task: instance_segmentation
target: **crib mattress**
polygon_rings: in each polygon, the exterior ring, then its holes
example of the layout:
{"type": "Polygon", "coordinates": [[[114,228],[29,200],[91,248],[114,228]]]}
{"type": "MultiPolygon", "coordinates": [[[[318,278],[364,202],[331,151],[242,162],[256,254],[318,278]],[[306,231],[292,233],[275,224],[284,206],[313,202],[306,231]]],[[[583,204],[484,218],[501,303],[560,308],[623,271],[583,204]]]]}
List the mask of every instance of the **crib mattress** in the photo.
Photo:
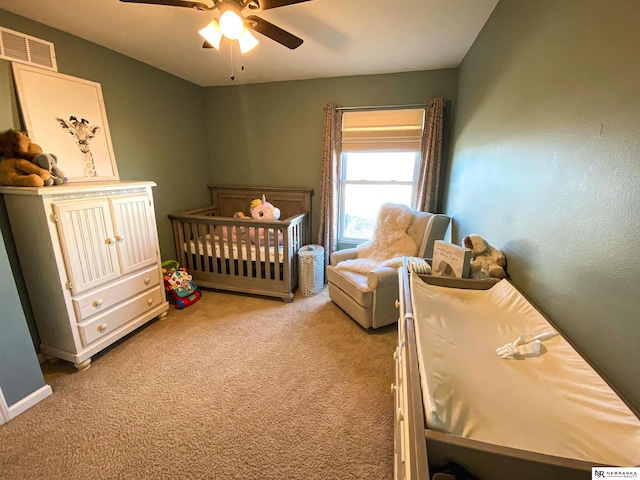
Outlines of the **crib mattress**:
{"type": "MultiPolygon", "coordinates": [[[[200,237],[198,242],[191,240],[190,250],[185,247],[187,253],[198,251],[199,255],[205,255],[205,248],[207,256],[213,256],[215,250],[215,257],[219,258],[248,261],[259,261],[263,262],[267,261],[267,250],[269,253],[269,261],[274,263],[276,247],[272,246],[251,244],[247,246],[247,242],[241,242],[238,249],[238,243],[234,242],[229,243],[225,238],[222,244],[222,250],[225,255],[221,256],[221,247],[218,235],[214,235],[213,246],[209,236],[205,238],[200,237]]],[[[279,244],[278,249],[279,259],[282,263],[283,255],[283,246],[279,244]]]]}
{"type": "Polygon", "coordinates": [[[496,349],[524,334],[539,334],[552,328],[543,316],[505,279],[487,290],[464,290],[430,285],[411,273],[411,296],[414,315],[419,365],[427,425],[432,429],[493,444],[600,464],[619,466],[640,466],[640,421],[607,384],[560,335],[544,341],[540,356],[506,360],[496,354],[496,349]]]}

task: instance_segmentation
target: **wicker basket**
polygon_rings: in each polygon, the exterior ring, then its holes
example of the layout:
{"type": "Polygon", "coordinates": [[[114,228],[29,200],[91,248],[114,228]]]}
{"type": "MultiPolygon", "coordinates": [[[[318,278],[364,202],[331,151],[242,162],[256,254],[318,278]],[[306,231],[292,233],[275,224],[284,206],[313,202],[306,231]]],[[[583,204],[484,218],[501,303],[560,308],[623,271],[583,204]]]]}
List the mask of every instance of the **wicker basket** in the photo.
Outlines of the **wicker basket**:
{"type": "Polygon", "coordinates": [[[299,267],[299,287],[300,291],[303,296],[311,296],[320,293],[324,287],[324,247],[314,244],[302,246],[298,251],[299,267]]]}

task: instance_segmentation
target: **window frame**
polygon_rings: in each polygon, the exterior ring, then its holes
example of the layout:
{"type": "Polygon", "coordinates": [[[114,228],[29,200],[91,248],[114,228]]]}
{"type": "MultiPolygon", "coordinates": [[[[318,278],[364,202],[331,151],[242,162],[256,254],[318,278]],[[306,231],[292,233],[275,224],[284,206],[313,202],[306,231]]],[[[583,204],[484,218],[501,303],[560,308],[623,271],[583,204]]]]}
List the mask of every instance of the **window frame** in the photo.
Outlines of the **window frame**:
{"type": "Polygon", "coordinates": [[[350,180],[346,179],[346,173],[348,161],[346,156],[350,153],[357,153],[362,154],[379,152],[375,150],[367,150],[363,151],[341,152],[338,185],[338,243],[345,245],[356,245],[365,242],[370,239],[354,238],[345,236],[345,231],[346,227],[345,222],[346,215],[345,206],[347,185],[379,185],[383,186],[396,185],[411,185],[411,201],[409,207],[415,208],[416,200],[416,194],[419,178],[422,160],[421,155],[421,150],[416,151],[410,150],[385,151],[390,154],[411,152],[415,154],[413,177],[413,181],[401,181],[393,180],[389,181],[357,180],[350,180]]]}

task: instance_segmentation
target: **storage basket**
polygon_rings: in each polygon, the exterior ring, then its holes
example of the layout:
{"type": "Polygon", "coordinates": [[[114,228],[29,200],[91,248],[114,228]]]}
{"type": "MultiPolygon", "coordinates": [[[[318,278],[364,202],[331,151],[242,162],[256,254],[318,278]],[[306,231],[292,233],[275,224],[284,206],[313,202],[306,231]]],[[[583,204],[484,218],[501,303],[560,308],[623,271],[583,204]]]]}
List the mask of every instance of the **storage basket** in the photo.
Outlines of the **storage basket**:
{"type": "Polygon", "coordinates": [[[324,247],[317,245],[305,245],[300,248],[298,252],[299,266],[299,287],[300,291],[303,296],[311,296],[320,293],[324,287],[324,247]]]}

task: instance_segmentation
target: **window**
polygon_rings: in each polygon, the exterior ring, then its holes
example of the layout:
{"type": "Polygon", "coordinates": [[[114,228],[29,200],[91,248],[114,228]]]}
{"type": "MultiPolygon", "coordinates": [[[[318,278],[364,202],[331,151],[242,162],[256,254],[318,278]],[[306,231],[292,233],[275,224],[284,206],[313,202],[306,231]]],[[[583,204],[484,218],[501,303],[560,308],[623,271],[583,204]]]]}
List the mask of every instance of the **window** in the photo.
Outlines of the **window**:
{"type": "Polygon", "coordinates": [[[425,109],[395,109],[386,110],[350,111],[343,114],[343,136],[340,178],[338,237],[340,243],[360,243],[370,238],[380,204],[387,202],[400,203],[414,208],[417,182],[419,174],[421,141],[425,109]]]}

